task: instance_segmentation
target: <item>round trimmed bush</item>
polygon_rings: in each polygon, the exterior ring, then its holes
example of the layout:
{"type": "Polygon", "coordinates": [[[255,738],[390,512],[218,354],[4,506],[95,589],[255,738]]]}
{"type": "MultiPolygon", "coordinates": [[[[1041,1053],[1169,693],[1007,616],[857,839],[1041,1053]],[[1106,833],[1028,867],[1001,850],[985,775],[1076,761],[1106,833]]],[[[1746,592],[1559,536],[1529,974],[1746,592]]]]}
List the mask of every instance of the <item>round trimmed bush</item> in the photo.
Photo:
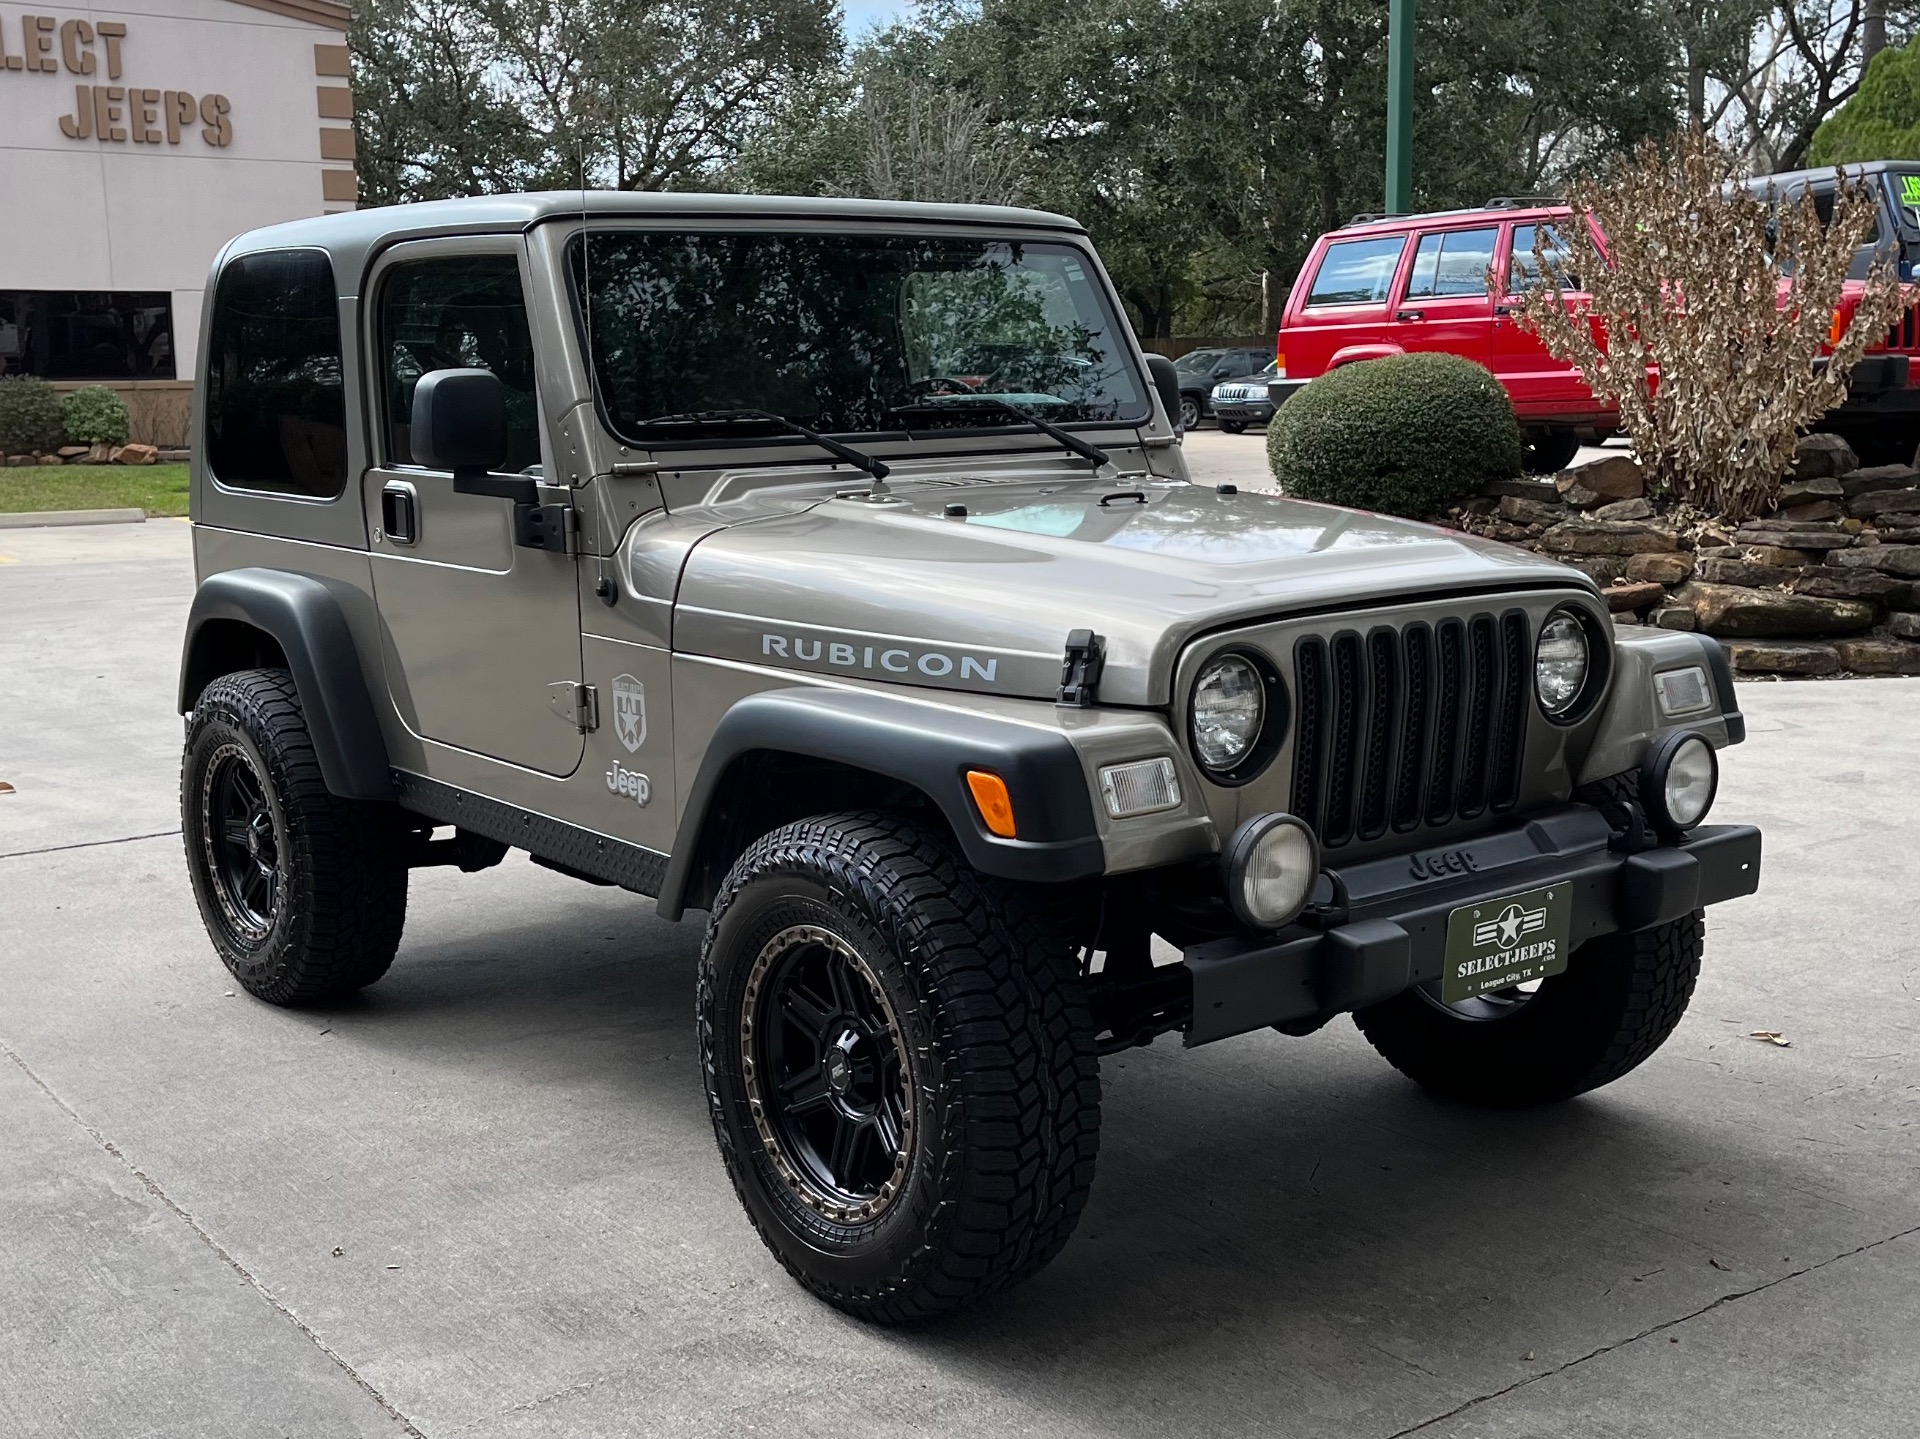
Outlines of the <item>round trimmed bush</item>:
{"type": "Polygon", "coordinates": [[[1521,468],[1521,438],[1506,390],[1487,368],[1462,358],[1441,353],[1417,353],[1348,364],[1313,380],[1278,409],[1268,429],[1269,460],[1281,490],[1291,496],[1419,519],[1433,516],[1489,480],[1517,477],[1521,468]]]}
{"type": "Polygon", "coordinates": [[[124,445],[131,434],[129,409],[117,393],[104,386],[90,386],[69,393],[61,403],[61,416],[68,443],[124,445]]]}
{"type": "Polygon", "coordinates": [[[65,443],[59,396],[48,382],[36,376],[0,378],[0,454],[16,454],[54,451],[65,443]]]}

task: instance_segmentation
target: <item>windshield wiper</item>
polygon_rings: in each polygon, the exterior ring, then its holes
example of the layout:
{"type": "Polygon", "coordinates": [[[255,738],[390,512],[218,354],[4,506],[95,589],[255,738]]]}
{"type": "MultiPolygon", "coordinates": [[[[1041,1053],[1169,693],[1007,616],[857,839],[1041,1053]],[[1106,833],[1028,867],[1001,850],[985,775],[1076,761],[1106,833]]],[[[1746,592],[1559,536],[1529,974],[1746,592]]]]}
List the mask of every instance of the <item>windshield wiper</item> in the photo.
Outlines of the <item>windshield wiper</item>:
{"type": "Polygon", "coordinates": [[[839,459],[867,473],[877,482],[885,481],[891,468],[879,459],[772,412],[747,408],[732,408],[679,413],[650,417],[643,425],[682,423],[726,422],[744,420],[761,421],[775,425],[818,446],[839,459]]]}
{"type": "Polygon", "coordinates": [[[951,399],[889,408],[888,413],[902,415],[942,413],[981,407],[995,409],[1015,416],[1086,460],[1096,469],[1111,463],[1107,452],[1049,421],[998,397],[986,395],[959,395],[951,399]]]}

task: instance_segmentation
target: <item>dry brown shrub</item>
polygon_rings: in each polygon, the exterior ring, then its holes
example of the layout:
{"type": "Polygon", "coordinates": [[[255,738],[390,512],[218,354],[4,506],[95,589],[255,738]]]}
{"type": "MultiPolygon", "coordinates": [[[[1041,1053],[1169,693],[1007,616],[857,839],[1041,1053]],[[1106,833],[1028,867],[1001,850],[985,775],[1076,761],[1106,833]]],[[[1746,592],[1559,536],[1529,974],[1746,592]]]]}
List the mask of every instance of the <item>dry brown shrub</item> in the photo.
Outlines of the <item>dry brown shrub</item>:
{"type": "Polygon", "coordinates": [[[1535,245],[1536,264],[1592,296],[1590,308],[1569,310],[1552,284],[1532,287],[1516,316],[1556,358],[1577,367],[1594,394],[1613,403],[1651,485],[1712,513],[1735,519],[1773,509],[1799,433],[1846,397],[1848,377],[1868,344],[1884,336],[1908,303],[1888,255],[1876,259],[1847,330],[1820,365],[1854,253],[1872,236],[1877,207],[1864,182],[1844,179],[1829,223],[1822,224],[1809,195],[1795,205],[1774,204],[1737,183],[1734,160],[1708,136],[1675,136],[1665,153],[1648,143],[1614,173],[1570,188],[1571,220],[1560,226],[1558,249],[1535,245]],[[1587,221],[1607,236],[1603,260],[1587,221]]]}

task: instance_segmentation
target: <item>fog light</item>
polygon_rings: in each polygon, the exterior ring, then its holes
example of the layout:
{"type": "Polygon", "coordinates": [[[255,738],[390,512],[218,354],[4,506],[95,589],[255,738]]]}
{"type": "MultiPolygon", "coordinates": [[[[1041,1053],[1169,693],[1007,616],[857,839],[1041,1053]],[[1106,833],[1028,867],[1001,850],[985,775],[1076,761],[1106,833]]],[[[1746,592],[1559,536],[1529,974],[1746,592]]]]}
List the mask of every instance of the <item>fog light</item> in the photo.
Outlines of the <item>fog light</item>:
{"type": "Polygon", "coordinates": [[[1173,761],[1166,756],[1154,759],[1104,767],[1099,772],[1102,793],[1110,816],[1117,819],[1176,808],[1181,804],[1181,794],[1173,761]]]}
{"type": "Polygon", "coordinates": [[[1298,916],[1312,892],[1321,867],[1317,839],[1303,821],[1289,814],[1275,813],[1250,818],[1237,830],[1222,856],[1226,896],[1236,915],[1249,927],[1259,930],[1278,930],[1298,916]]]}
{"type": "Polygon", "coordinates": [[[1717,759],[1710,744],[1698,733],[1677,730],[1657,740],[1642,770],[1641,798],[1656,827],[1670,833],[1682,833],[1699,825],[1710,809],[1717,791],[1717,759]]]}

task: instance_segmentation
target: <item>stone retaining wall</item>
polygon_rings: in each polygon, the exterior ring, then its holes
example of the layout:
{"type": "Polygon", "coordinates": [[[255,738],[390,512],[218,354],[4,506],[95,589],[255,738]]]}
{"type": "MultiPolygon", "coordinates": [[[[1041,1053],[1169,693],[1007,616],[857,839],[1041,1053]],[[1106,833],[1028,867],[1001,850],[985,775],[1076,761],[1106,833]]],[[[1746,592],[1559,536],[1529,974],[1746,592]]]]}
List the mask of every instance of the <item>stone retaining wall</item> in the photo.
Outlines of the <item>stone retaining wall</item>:
{"type": "Polygon", "coordinates": [[[1776,513],[1732,527],[1693,521],[1648,499],[1638,464],[1627,455],[1610,455],[1547,479],[1493,482],[1441,522],[1550,555],[1599,580],[1617,624],[1701,631],[1722,639],[1736,672],[1751,675],[1920,674],[1920,470],[1906,464],[1861,468],[1852,450],[1838,437],[1817,434],[1803,440],[1776,513]]]}

